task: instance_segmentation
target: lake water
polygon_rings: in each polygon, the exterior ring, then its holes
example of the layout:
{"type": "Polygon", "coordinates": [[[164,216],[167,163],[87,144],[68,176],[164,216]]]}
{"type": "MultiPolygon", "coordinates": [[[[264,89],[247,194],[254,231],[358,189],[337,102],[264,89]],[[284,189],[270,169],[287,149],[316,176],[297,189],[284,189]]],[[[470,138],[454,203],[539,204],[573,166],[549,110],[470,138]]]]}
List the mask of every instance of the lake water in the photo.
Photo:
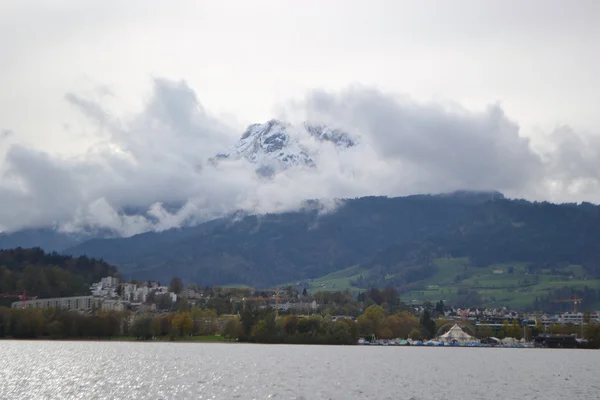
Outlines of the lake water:
{"type": "Polygon", "coordinates": [[[600,351],[527,349],[388,347],[349,346],[345,347],[230,344],[93,342],[0,341],[0,399],[61,399],[293,399],[596,399],[600,398],[600,383],[597,376],[600,363],[600,351]]]}

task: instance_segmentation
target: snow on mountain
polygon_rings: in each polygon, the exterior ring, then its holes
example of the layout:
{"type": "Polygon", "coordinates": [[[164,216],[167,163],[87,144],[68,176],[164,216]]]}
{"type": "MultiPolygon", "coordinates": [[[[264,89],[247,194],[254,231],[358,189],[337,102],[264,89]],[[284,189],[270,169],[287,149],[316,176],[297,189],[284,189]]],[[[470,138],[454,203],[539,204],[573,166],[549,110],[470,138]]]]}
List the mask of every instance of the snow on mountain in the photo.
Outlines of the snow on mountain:
{"type": "MultiPolygon", "coordinates": [[[[243,158],[258,166],[257,173],[264,176],[269,176],[278,171],[294,166],[315,167],[314,157],[306,147],[301,144],[298,135],[303,132],[296,132],[292,125],[278,120],[271,120],[265,123],[250,125],[243,134],[241,138],[230,151],[217,154],[211,161],[217,164],[220,160],[231,159],[239,159],[243,158]]],[[[313,124],[306,122],[301,129],[320,142],[332,142],[336,147],[343,149],[354,146],[356,142],[346,133],[338,129],[333,129],[324,125],[313,124]]]]}

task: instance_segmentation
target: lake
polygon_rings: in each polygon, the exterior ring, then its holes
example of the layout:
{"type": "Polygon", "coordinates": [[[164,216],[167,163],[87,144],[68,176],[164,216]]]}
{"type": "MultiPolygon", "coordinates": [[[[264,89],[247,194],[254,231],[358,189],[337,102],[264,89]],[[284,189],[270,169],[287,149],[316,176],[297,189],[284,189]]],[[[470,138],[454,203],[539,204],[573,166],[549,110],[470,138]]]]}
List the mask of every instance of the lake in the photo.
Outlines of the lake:
{"type": "Polygon", "coordinates": [[[594,399],[600,398],[600,385],[596,375],[600,364],[600,351],[587,350],[395,347],[344,346],[302,346],[208,343],[66,342],[38,341],[0,341],[0,399],[61,399],[139,399],[143,400],[166,399],[434,399],[594,399]]]}

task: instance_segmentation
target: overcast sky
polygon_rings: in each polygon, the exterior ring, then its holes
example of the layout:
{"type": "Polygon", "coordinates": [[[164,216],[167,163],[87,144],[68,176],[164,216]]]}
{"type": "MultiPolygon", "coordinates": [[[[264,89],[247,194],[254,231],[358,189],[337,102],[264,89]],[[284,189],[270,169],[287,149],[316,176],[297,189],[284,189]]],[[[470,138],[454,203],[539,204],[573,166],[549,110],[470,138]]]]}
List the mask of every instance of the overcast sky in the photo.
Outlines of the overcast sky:
{"type": "Polygon", "coordinates": [[[0,4],[0,230],[51,224],[74,227],[84,224],[108,225],[127,234],[176,225],[190,215],[206,215],[243,207],[263,212],[296,206],[304,198],[380,194],[398,195],[461,189],[499,189],[510,196],[541,200],[600,202],[600,112],[600,23],[599,0],[459,1],[342,0],[156,1],[4,0],[0,4]],[[203,163],[213,153],[232,144],[248,124],[273,118],[318,119],[346,129],[363,138],[361,148],[342,155],[323,150],[317,171],[288,171],[267,182],[255,179],[244,166],[230,166],[231,170],[208,170],[203,163]],[[125,220],[117,210],[128,204],[151,208],[159,216],[160,226],[143,219],[125,220]],[[155,201],[189,202],[181,215],[168,214],[155,201]]]}

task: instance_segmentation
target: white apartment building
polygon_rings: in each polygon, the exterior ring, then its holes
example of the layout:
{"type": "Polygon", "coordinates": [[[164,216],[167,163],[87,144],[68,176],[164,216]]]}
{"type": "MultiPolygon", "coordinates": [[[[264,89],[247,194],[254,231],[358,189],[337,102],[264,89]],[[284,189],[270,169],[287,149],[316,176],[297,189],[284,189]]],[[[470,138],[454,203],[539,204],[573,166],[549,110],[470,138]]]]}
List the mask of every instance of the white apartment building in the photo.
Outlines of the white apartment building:
{"type": "Polygon", "coordinates": [[[149,293],[151,289],[147,286],[141,286],[139,287],[135,284],[127,283],[122,285],[122,291],[121,296],[124,301],[134,302],[137,303],[141,303],[145,302],[149,293]]]}
{"type": "MultiPolygon", "coordinates": [[[[99,305],[99,301],[92,296],[80,296],[76,297],[72,297],[52,298],[28,300],[24,303],[26,308],[58,308],[70,310],[85,311],[92,310],[93,307],[99,305]]],[[[21,308],[23,304],[22,300],[12,303],[11,308],[21,308]]]]}
{"type": "Polygon", "coordinates": [[[112,277],[107,277],[101,278],[100,282],[97,282],[91,285],[90,289],[93,296],[100,297],[107,297],[112,298],[117,297],[116,290],[120,280],[116,277],[112,277]]]}
{"type": "Polygon", "coordinates": [[[121,311],[125,310],[126,306],[127,305],[123,302],[119,300],[103,300],[101,303],[101,310],[104,311],[121,311]]]}

